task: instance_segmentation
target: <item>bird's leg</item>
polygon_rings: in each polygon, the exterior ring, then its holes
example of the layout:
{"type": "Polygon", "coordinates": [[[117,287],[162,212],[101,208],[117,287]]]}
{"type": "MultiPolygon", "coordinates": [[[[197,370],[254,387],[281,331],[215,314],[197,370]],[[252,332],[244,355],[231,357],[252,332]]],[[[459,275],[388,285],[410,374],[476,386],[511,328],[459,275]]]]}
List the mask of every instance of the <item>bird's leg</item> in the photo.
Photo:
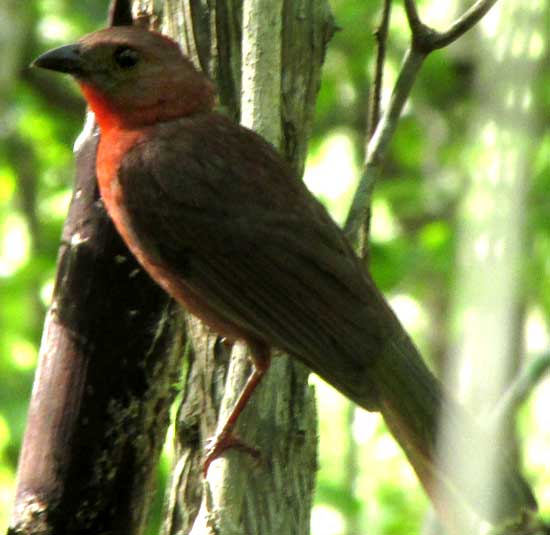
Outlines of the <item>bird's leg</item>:
{"type": "Polygon", "coordinates": [[[210,464],[226,450],[231,448],[241,450],[255,457],[260,456],[256,449],[245,444],[232,434],[233,429],[239,416],[247,404],[251,396],[269,368],[271,359],[268,347],[262,344],[254,343],[248,343],[251,353],[253,370],[230,413],[221,428],[211,440],[206,452],[203,468],[203,476],[206,477],[210,464]]]}

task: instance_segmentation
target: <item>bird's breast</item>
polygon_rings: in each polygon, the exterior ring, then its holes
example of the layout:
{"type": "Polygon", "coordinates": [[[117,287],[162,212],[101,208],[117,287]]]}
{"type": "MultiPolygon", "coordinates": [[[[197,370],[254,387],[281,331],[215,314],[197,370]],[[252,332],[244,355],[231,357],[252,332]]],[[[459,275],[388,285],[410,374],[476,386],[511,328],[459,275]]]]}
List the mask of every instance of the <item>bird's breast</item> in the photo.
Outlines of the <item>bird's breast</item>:
{"type": "MultiPolygon", "coordinates": [[[[178,275],[143,246],[144,242],[135,230],[129,213],[125,204],[124,191],[119,181],[118,174],[119,168],[126,154],[138,143],[144,140],[146,134],[140,131],[128,130],[113,130],[106,133],[102,132],[96,163],[96,170],[100,192],[106,209],[118,232],[133,255],[153,279],[170,295],[178,301],[190,312],[200,318],[216,332],[233,340],[244,338],[250,339],[248,332],[235,325],[217,312],[178,275]]],[[[131,183],[125,187],[132,187],[131,183]]]]}
{"type": "Polygon", "coordinates": [[[137,130],[114,129],[114,128],[104,132],[102,131],[96,162],[96,167],[98,182],[101,194],[106,204],[107,210],[114,208],[122,202],[120,186],[118,179],[118,171],[122,161],[127,153],[138,143],[142,141],[144,137],[144,132],[137,130]]]}
{"type": "Polygon", "coordinates": [[[124,202],[123,192],[118,177],[118,170],[125,156],[143,137],[143,132],[135,130],[113,129],[102,131],[96,161],[96,170],[99,188],[105,207],[117,230],[133,253],[137,256],[138,244],[137,239],[133,231],[124,202]]]}

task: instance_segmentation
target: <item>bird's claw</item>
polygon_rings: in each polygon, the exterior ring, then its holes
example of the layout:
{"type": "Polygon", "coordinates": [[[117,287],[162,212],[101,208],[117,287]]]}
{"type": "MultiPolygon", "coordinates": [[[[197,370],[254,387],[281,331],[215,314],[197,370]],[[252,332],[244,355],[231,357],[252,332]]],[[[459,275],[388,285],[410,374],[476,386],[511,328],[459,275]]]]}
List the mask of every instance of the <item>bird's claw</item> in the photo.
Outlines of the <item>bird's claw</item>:
{"type": "Polygon", "coordinates": [[[228,449],[235,449],[251,455],[254,459],[258,460],[261,456],[259,450],[246,444],[240,439],[229,432],[223,432],[222,432],[210,438],[207,443],[205,450],[205,454],[203,466],[203,477],[206,478],[210,464],[228,449]]]}

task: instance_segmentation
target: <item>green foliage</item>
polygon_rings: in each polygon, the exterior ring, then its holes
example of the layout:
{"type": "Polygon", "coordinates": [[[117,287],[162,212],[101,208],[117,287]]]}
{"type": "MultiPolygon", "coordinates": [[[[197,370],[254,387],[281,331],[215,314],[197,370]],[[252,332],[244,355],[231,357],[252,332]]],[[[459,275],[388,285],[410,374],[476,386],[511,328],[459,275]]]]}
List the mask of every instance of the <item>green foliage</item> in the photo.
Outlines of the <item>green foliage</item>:
{"type": "MultiPolygon", "coordinates": [[[[44,317],[55,270],[55,260],[71,187],[73,166],[71,146],[81,126],[83,105],[61,109],[50,102],[49,86],[42,87],[44,78],[30,76],[27,67],[33,58],[46,48],[61,42],[51,38],[59,30],[57,22],[67,20],[75,36],[90,30],[104,18],[104,7],[97,2],[86,2],[90,7],[95,5],[96,17],[91,18],[91,11],[84,11],[79,2],[30,1],[12,3],[11,16],[15,17],[27,46],[18,47],[12,74],[0,88],[0,95],[7,97],[0,107],[0,119],[3,128],[0,141],[0,374],[3,383],[0,392],[0,532],[5,530],[13,499],[14,475],[24,429],[44,317]]],[[[66,91],[74,103],[78,101],[73,87],[66,91]]]]}

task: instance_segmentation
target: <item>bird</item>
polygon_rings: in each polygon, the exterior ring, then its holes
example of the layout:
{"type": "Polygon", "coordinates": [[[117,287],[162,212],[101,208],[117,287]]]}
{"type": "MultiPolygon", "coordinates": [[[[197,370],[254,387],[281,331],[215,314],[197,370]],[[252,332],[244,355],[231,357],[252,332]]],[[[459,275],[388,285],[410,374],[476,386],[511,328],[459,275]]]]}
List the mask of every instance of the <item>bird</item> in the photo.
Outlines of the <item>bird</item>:
{"type": "MultiPolygon", "coordinates": [[[[231,432],[239,415],[269,367],[273,346],[297,357],[323,377],[323,369],[338,362],[340,379],[335,386],[348,394],[350,383],[368,381],[368,361],[364,360],[365,339],[383,336],[384,319],[377,316],[374,304],[381,296],[343,233],[275,148],[260,136],[214,110],[216,102],[214,86],[181,51],[178,44],[163,34],[132,26],[106,28],[85,36],[77,42],[45,53],[36,59],[32,66],[70,74],[75,78],[99,125],[101,136],[95,164],[100,193],[107,211],[121,237],[148,274],[183,307],[229,341],[242,340],[249,346],[253,370],[234,408],[215,439],[205,460],[205,469],[233,440],[231,432]]],[[[376,389],[373,381],[371,398],[366,404],[373,410],[376,405],[376,389]]]]}
{"type": "MultiPolygon", "coordinates": [[[[298,359],[350,399],[369,411],[380,411],[411,459],[421,459],[418,474],[429,493],[435,478],[445,482],[447,477],[436,464],[437,422],[444,392],[425,364],[379,289],[337,224],[274,147],[254,132],[217,112],[214,84],[184,55],[175,41],[157,32],[134,26],[119,26],[96,31],[75,42],[44,53],[35,60],[33,66],[71,75],[77,82],[98,123],[101,135],[96,160],[96,173],[101,197],[114,226],[145,271],[175,300],[229,342],[240,340],[248,345],[253,369],[232,411],[208,446],[202,470],[205,477],[211,463],[228,448],[242,445],[232,432],[239,415],[269,368],[273,347],[298,359]]],[[[513,468],[505,474],[513,503],[536,504],[521,476],[513,468]]]]}

